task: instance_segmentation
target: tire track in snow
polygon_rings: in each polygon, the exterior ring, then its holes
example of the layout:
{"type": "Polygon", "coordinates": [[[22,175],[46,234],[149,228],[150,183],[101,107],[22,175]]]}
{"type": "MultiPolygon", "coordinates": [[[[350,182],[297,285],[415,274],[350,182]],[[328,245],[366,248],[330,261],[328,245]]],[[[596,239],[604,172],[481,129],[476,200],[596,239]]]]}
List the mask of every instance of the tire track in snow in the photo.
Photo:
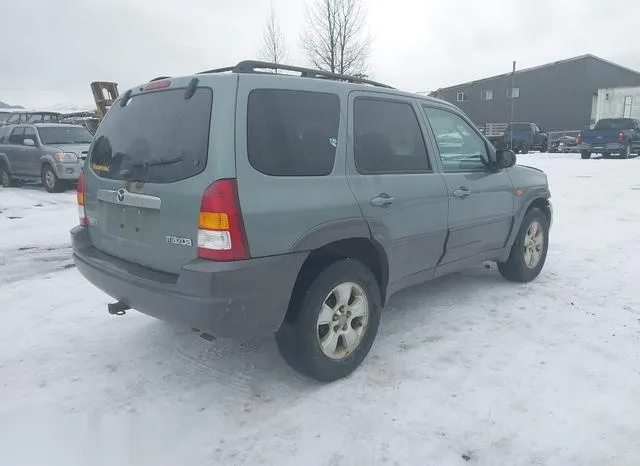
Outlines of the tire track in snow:
{"type": "Polygon", "coordinates": [[[59,245],[47,247],[22,247],[18,249],[8,250],[0,250],[0,284],[7,284],[33,277],[67,269],[75,266],[72,259],[72,253],[71,246],[67,245],[59,245]]]}

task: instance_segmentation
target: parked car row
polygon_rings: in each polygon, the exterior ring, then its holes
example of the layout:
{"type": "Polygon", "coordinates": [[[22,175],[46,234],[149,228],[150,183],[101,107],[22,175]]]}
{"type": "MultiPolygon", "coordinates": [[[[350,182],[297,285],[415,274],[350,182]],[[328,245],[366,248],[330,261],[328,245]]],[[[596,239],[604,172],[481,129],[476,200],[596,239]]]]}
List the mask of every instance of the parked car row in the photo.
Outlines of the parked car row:
{"type": "Polygon", "coordinates": [[[39,123],[4,126],[0,127],[0,185],[7,187],[22,181],[40,180],[47,191],[52,192],[59,192],[78,180],[92,140],[93,135],[82,126],[53,123],[39,123]]]}

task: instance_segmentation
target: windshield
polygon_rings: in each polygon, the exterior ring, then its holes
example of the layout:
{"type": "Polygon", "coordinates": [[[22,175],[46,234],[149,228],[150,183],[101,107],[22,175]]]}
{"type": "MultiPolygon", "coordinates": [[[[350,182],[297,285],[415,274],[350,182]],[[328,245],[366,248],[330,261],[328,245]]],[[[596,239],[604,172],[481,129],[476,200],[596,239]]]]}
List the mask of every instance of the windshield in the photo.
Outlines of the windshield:
{"type": "Polygon", "coordinates": [[[594,129],[611,130],[615,130],[632,129],[635,127],[633,119],[623,118],[618,119],[603,119],[598,121],[594,129]]]}
{"type": "Polygon", "coordinates": [[[67,144],[90,144],[93,138],[92,134],[83,127],[69,127],[61,126],[59,127],[39,127],[38,130],[40,137],[44,145],[67,144]]]}
{"type": "Polygon", "coordinates": [[[112,106],[97,131],[90,156],[92,170],[100,177],[121,180],[126,179],[158,183],[168,183],[192,177],[204,170],[207,159],[212,102],[212,91],[207,88],[198,88],[189,100],[185,98],[185,89],[178,89],[152,92],[134,95],[123,108],[119,101],[112,106]]]}

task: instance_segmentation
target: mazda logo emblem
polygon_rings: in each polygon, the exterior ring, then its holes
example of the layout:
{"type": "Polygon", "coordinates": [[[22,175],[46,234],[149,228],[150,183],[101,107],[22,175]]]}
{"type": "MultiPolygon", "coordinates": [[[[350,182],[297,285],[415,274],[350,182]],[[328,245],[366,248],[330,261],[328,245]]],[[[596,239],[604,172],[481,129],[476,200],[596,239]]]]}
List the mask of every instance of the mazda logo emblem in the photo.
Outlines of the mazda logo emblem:
{"type": "Polygon", "coordinates": [[[124,202],[126,190],[124,188],[120,188],[116,193],[116,200],[119,202],[124,202]]]}

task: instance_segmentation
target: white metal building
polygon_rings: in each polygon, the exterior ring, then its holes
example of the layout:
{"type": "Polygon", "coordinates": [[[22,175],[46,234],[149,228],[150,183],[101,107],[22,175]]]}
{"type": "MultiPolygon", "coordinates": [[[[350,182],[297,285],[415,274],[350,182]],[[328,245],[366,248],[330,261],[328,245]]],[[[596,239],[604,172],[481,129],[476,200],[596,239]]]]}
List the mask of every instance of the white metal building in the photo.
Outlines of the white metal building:
{"type": "Polygon", "coordinates": [[[591,123],[592,127],[599,119],[606,118],[635,118],[640,119],[640,87],[620,87],[616,88],[607,88],[599,89],[597,94],[593,96],[591,123]]]}

